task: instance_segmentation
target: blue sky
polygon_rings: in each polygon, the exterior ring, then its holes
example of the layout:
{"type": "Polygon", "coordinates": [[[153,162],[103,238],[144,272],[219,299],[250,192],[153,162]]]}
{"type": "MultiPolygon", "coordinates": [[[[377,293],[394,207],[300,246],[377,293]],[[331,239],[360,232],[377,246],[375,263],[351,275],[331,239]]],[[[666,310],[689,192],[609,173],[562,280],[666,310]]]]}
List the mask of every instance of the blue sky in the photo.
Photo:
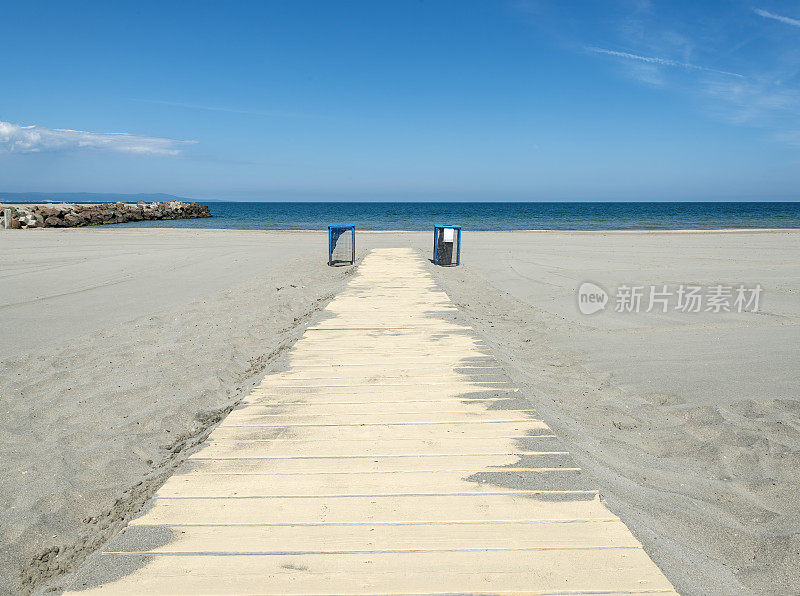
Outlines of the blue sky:
{"type": "Polygon", "coordinates": [[[0,191],[166,192],[190,197],[253,200],[353,199],[544,200],[797,200],[800,183],[800,2],[673,2],[443,1],[107,2],[27,2],[2,4],[4,58],[0,66],[0,191]]]}

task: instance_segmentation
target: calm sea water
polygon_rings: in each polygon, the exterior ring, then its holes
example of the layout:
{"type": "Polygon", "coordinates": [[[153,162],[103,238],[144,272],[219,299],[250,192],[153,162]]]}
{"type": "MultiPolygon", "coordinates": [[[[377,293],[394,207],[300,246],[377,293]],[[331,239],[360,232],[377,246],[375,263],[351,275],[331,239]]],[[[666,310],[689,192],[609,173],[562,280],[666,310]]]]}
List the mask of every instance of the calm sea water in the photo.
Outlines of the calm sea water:
{"type": "Polygon", "coordinates": [[[531,229],[575,230],[715,229],[724,228],[800,228],[800,202],[628,203],[477,203],[354,203],[209,202],[213,218],[122,224],[126,227],[162,227],[236,229],[292,229],[313,230],[326,229],[328,224],[352,224],[363,230],[428,230],[435,224],[460,224],[467,230],[508,230],[531,229]]]}

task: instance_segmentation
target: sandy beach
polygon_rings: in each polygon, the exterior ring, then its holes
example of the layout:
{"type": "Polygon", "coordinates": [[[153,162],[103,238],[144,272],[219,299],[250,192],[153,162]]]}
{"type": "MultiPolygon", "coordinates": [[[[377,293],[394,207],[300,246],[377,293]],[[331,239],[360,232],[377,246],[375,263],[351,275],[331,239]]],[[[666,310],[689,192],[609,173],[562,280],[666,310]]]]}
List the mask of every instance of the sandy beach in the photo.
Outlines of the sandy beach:
{"type": "Polygon", "coordinates": [[[341,288],[351,269],[327,267],[319,255],[325,234],[264,234],[208,231],[92,229],[88,230],[47,230],[3,234],[0,238],[0,296],[6,329],[0,347],[2,361],[0,447],[2,553],[0,557],[0,593],[19,593],[74,565],[120,528],[181,461],[185,449],[203,440],[210,426],[263,376],[327,300],[341,288]]]}
{"type": "MultiPolygon", "coordinates": [[[[458,316],[487,342],[508,373],[595,482],[610,508],[625,521],[677,590],[685,594],[794,593],[800,591],[800,508],[796,500],[800,462],[800,355],[800,232],[796,231],[724,232],[465,232],[461,268],[429,268],[460,310],[458,316]],[[576,288],[587,280],[609,290],[620,285],[762,285],[759,313],[603,312],[588,316],[578,311],[576,288]]],[[[267,372],[282,369],[281,354],[346,283],[352,268],[326,266],[325,233],[166,229],[75,229],[0,233],[0,304],[5,328],[0,336],[0,464],[1,592],[22,593],[53,585],[121,527],[230,408],[267,372]]],[[[358,255],[377,247],[413,247],[429,257],[430,239],[428,232],[358,233],[358,255]]]]}
{"type": "Polygon", "coordinates": [[[800,510],[797,499],[800,440],[799,320],[800,234],[790,231],[753,233],[548,233],[471,234],[464,246],[464,265],[455,276],[450,270],[435,269],[439,282],[462,308],[464,315],[494,348],[508,370],[599,486],[608,503],[628,524],[679,591],[688,594],[784,594],[800,592],[800,510]],[[608,288],[621,284],[762,284],[763,300],[759,313],[603,313],[587,317],[578,311],[574,289],[586,280],[608,288]]]}

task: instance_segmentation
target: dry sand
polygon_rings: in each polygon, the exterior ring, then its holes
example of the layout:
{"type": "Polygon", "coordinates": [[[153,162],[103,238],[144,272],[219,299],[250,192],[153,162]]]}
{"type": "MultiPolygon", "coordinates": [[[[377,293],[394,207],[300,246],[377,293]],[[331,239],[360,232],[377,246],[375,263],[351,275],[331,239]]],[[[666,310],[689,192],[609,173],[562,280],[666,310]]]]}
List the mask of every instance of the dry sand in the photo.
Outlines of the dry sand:
{"type": "Polygon", "coordinates": [[[0,593],[18,593],[74,566],[120,527],[181,461],[184,451],[205,437],[212,423],[259,379],[280,353],[294,342],[299,329],[339,290],[351,269],[326,267],[324,258],[325,234],[269,234],[216,231],[95,229],[87,230],[36,230],[0,233],[0,307],[4,329],[0,341],[0,535],[0,593]]]}
{"type": "MultiPolygon", "coordinates": [[[[469,323],[487,340],[504,366],[602,490],[610,506],[624,519],[677,588],[687,594],[800,593],[800,507],[795,496],[800,488],[800,378],[800,232],[727,233],[465,233],[462,268],[432,268],[469,323]],[[613,289],[619,284],[760,283],[765,287],[761,314],[579,314],[574,291],[585,280],[613,289]]],[[[125,522],[217,420],[267,370],[281,368],[280,353],[346,279],[348,268],[325,267],[325,233],[147,229],[86,229],[0,233],[0,304],[4,329],[0,339],[0,480],[1,591],[20,592],[75,564],[125,522]]],[[[429,253],[429,233],[359,234],[359,253],[374,246],[412,246],[429,253]]]]}
{"type": "Polygon", "coordinates": [[[437,269],[437,278],[489,344],[583,468],[592,475],[610,506],[630,527],[681,594],[800,594],[800,349],[800,232],[758,233],[526,233],[465,235],[462,269],[437,269]],[[611,290],[620,284],[762,284],[764,292],[760,313],[582,314],[577,309],[576,288],[587,280],[611,290]]]}

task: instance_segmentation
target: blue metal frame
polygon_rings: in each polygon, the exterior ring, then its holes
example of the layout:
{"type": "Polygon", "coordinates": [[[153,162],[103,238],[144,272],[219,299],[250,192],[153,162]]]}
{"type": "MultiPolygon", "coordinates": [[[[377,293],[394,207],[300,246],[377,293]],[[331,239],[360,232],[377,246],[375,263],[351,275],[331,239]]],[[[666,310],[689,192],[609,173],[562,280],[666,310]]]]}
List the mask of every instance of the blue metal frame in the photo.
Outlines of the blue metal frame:
{"type": "Polygon", "coordinates": [[[461,233],[462,229],[460,225],[434,225],[434,241],[433,260],[434,264],[438,264],[437,243],[437,230],[440,229],[449,228],[457,230],[457,240],[458,244],[457,253],[456,266],[460,265],[461,239],[461,233]]]}
{"type": "Polygon", "coordinates": [[[352,235],[351,238],[352,242],[351,243],[352,251],[351,260],[351,264],[354,264],[356,251],[355,248],[355,225],[328,225],[328,235],[329,257],[329,265],[333,264],[332,263],[332,245],[331,247],[332,234],[331,233],[333,228],[345,229],[349,229],[352,235]]]}

